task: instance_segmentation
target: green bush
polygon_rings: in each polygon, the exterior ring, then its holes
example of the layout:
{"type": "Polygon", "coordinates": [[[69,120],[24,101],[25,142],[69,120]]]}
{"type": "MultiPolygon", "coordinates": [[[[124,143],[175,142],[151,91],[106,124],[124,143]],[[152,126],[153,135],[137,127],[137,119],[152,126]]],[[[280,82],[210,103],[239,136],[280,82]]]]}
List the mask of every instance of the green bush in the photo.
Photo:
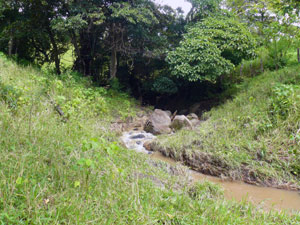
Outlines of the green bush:
{"type": "Polygon", "coordinates": [[[215,82],[219,77],[232,71],[236,65],[237,65],[244,59],[255,57],[255,51],[256,42],[255,40],[245,26],[233,17],[210,17],[188,28],[188,30],[180,44],[175,50],[168,52],[167,60],[174,76],[186,79],[191,82],[207,80],[205,81],[215,82]]]}
{"type": "Polygon", "coordinates": [[[22,92],[18,89],[11,85],[7,85],[2,83],[0,79],[0,100],[3,100],[8,106],[10,108],[15,111],[20,103],[21,98],[22,94],[22,92]]]}
{"type": "Polygon", "coordinates": [[[269,50],[268,59],[266,66],[267,67],[271,70],[273,70],[285,67],[287,64],[289,60],[289,55],[287,54],[289,50],[289,40],[286,39],[286,38],[282,38],[277,41],[273,43],[273,42],[270,44],[268,50],[269,50]]]}
{"type": "Polygon", "coordinates": [[[272,116],[279,117],[284,120],[288,117],[290,111],[293,106],[298,107],[294,104],[298,101],[294,98],[300,98],[297,96],[295,96],[296,89],[299,90],[299,86],[294,85],[282,84],[278,84],[273,88],[272,89],[271,104],[270,108],[270,112],[272,116]]]}
{"type": "Polygon", "coordinates": [[[114,78],[110,80],[110,85],[113,90],[118,91],[122,91],[124,88],[121,84],[117,78],[114,78]]]}

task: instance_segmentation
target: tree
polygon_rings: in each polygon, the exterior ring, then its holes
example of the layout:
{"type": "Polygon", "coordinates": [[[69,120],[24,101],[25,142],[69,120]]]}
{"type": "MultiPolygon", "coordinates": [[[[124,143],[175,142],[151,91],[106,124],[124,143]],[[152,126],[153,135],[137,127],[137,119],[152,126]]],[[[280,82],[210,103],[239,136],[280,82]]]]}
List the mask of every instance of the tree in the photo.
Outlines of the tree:
{"type": "Polygon", "coordinates": [[[137,54],[147,54],[144,43],[145,39],[144,38],[148,36],[148,29],[155,25],[158,21],[153,12],[155,9],[154,5],[147,1],[140,0],[130,4],[126,2],[118,3],[114,3],[111,7],[112,12],[111,16],[108,21],[110,28],[109,41],[111,48],[110,73],[110,79],[116,78],[117,68],[117,56],[118,52],[129,56],[137,54]]]}
{"type": "Polygon", "coordinates": [[[264,30],[273,20],[274,22],[274,14],[270,9],[270,0],[227,0],[226,3],[226,7],[231,10],[231,12],[235,13],[240,19],[248,24],[248,26],[252,28],[252,32],[257,33],[262,39],[265,37],[264,30]]]}
{"type": "Polygon", "coordinates": [[[280,13],[278,13],[275,21],[269,24],[270,25],[263,30],[266,35],[264,42],[264,46],[267,47],[269,55],[268,66],[272,69],[278,69],[285,66],[288,60],[288,52],[293,48],[298,47],[299,41],[299,30],[297,26],[295,26],[297,20],[292,18],[294,16],[280,16],[280,13]]]}
{"type": "Polygon", "coordinates": [[[221,11],[221,6],[220,8],[221,0],[188,0],[192,5],[192,7],[190,11],[187,16],[187,19],[191,22],[195,22],[200,21],[203,19],[216,14],[221,11]]]}
{"type": "Polygon", "coordinates": [[[245,58],[252,58],[255,54],[255,40],[246,28],[234,18],[230,17],[210,17],[199,22],[189,28],[182,41],[179,46],[174,50],[169,52],[167,59],[172,71],[172,74],[190,81],[196,81],[207,80],[213,82],[221,75],[229,72],[245,58]]]}
{"type": "Polygon", "coordinates": [[[21,57],[32,61],[36,61],[42,64],[46,62],[55,62],[56,72],[60,75],[60,55],[67,50],[66,45],[67,40],[64,34],[56,32],[51,25],[52,21],[59,17],[65,17],[66,15],[64,9],[64,1],[44,0],[45,1],[33,0],[29,1],[25,0],[10,0],[6,1],[1,1],[1,5],[0,5],[2,17],[0,17],[0,33],[2,33],[1,37],[4,38],[0,42],[1,49],[5,51],[9,54],[15,53],[21,57]],[[7,48],[3,46],[9,46],[7,48]]]}

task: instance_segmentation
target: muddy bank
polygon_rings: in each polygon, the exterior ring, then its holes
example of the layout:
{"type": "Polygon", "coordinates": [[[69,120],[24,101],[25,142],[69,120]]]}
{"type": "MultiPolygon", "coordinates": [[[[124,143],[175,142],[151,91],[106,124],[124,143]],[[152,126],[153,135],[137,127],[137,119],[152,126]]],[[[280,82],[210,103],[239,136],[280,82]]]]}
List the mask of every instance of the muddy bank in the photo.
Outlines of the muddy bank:
{"type": "MultiPolygon", "coordinates": [[[[192,183],[197,181],[202,182],[207,180],[221,185],[224,189],[225,199],[240,201],[246,200],[251,202],[262,208],[267,210],[271,209],[284,210],[300,211],[300,196],[298,192],[278,189],[278,188],[285,189],[294,190],[298,189],[291,186],[292,185],[282,186],[274,186],[274,182],[266,183],[257,181],[259,181],[255,175],[251,174],[251,171],[244,168],[240,171],[236,171],[226,163],[216,157],[215,156],[203,153],[197,154],[188,154],[185,150],[182,155],[176,157],[173,151],[161,149],[157,144],[155,144],[156,137],[144,131],[133,130],[133,131],[124,132],[121,140],[128,149],[134,150],[140,153],[145,153],[149,155],[152,160],[149,161],[150,166],[165,168],[167,173],[174,176],[182,176],[182,184],[178,184],[175,189],[181,190],[183,183],[187,183],[187,185],[192,185],[192,183]],[[168,167],[161,167],[161,164],[154,161],[153,160],[159,160],[167,163],[168,167]],[[151,142],[150,147],[146,149],[143,145],[149,141],[151,142]],[[182,166],[183,164],[189,166],[190,170],[187,168],[182,166]],[[240,181],[244,179],[244,183],[240,181]]],[[[137,173],[137,176],[141,179],[147,178],[152,180],[155,185],[161,188],[165,188],[167,186],[164,181],[148,175],[137,173]]]]}
{"type": "Polygon", "coordinates": [[[258,174],[258,172],[253,170],[246,165],[242,165],[239,169],[234,168],[226,162],[220,158],[212,154],[207,153],[203,152],[190,152],[186,150],[183,150],[178,153],[169,148],[165,148],[161,147],[158,143],[152,142],[148,150],[155,152],[160,152],[163,156],[168,157],[183,164],[187,166],[193,170],[201,173],[206,175],[213,176],[223,179],[233,181],[242,181],[248,184],[260,186],[265,187],[269,187],[293,191],[300,191],[300,186],[290,182],[284,181],[279,181],[274,178],[266,177],[262,174],[258,174]]]}
{"type": "MultiPolygon", "coordinates": [[[[253,203],[259,207],[268,210],[274,209],[281,210],[296,211],[300,211],[300,196],[298,192],[294,191],[283,190],[274,188],[258,186],[247,184],[242,182],[232,181],[227,181],[217,177],[213,176],[205,175],[196,171],[190,170],[190,175],[192,182],[199,182],[208,181],[219,184],[223,187],[224,191],[224,197],[229,200],[243,201],[245,200],[253,203]]],[[[166,162],[170,165],[175,166],[179,163],[172,159],[164,156],[162,153],[156,152],[150,155],[151,158],[166,162]]]]}

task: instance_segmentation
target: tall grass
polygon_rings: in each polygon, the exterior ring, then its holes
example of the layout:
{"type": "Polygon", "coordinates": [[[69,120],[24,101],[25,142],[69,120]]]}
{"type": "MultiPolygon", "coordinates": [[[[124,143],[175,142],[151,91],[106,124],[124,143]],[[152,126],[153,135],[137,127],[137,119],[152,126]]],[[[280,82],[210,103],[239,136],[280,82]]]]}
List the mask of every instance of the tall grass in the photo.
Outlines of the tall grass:
{"type": "Polygon", "coordinates": [[[166,164],[152,161],[145,156],[125,149],[118,144],[117,137],[110,129],[110,122],[135,115],[135,102],[129,99],[127,95],[91,86],[90,82],[73,74],[65,74],[60,78],[29,67],[21,67],[8,60],[2,55],[0,59],[0,74],[1,80],[0,91],[0,224],[266,224],[297,224],[300,220],[300,216],[274,212],[263,212],[246,203],[237,203],[224,200],[219,189],[210,183],[198,184],[194,187],[188,185],[187,177],[179,174],[174,175],[166,164]],[[53,102],[59,104],[64,114],[64,119],[54,110],[53,102]]]}

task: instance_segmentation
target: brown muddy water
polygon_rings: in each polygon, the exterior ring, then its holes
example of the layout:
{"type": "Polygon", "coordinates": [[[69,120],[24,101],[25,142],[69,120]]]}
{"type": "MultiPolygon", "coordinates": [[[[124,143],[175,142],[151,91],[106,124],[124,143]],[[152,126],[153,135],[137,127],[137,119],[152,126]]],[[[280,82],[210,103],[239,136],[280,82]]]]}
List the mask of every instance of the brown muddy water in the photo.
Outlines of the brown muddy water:
{"type": "MultiPolygon", "coordinates": [[[[207,180],[208,181],[219,184],[224,188],[225,196],[226,199],[240,201],[246,200],[251,202],[258,206],[268,210],[272,209],[294,211],[300,211],[300,196],[299,192],[294,191],[290,191],[273,188],[251,185],[241,182],[225,181],[219,178],[202,174],[198,172],[191,170],[191,176],[194,181],[198,181],[202,182],[207,180]]],[[[154,159],[157,159],[168,163],[174,165],[178,162],[164,156],[158,152],[154,152],[150,157],[154,159]]]]}
{"type": "MultiPolygon", "coordinates": [[[[258,206],[266,210],[274,209],[279,210],[285,210],[291,212],[293,211],[300,212],[300,193],[295,191],[290,191],[267,187],[263,187],[259,186],[251,185],[241,182],[225,181],[219,178],[202,174],[196,171],[190,170],[190,174],[193,181],[197,181],[201,182],[208,181],[219,184],[224,188],[225,198],[229,200],[243,201],[244,200],[249,201],[258,206]]],[[[141,152],[148,153],[151,158],[156,160],[160,160],[173,165],[179,163],[169,158],[164,156],[158,152],[151,154],[153,152],[148,152],[143,146],[144,142],[155,138],[154,136],[145,132],[126,132],[121,138],[124,143],[128,149],[136,150],[137,152],[141,152]]]]}

